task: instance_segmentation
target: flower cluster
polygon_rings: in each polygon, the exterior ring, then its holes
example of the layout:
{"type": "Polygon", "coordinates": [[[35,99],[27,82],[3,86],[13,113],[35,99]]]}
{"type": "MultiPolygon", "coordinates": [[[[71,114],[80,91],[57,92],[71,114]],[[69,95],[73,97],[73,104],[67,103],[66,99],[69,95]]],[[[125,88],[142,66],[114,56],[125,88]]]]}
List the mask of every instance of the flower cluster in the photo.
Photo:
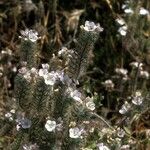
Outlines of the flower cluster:
{"type": "Polygon", "coordinates": [[[124,20],[125,19],[119,18],[117,18],[116,21],[120,26],[118,30],[118,31],[122,36],[126,36],[128,27],[127,26],[124,20]]]}
{"type": "MultiPolygon", "coordinates": [[[[133,14],[134,12],[132,8],[128,6],[128,3],[125,4],[124,5],[123,3],[122,8],[126,14],[133,14]]],[[[138,11],[139,16],[140,15],[144,15],[142,16],[146,15],[149,15],[149,11],[146,9],[142,7],[140,7],[138,11]]]]}
{"type": "Polygon", "coordinates": [[[43,77],[45,81],[45,84],[53,86],[56,82],[56,81],[60,81],[64,84],[70,85],[72,82],[72,80],[66,75],[65,75],[64,71],[62,71],[58,70],[49,72],[48,69],[49,69],[49,65],[47,64],[42,64],[42,68],[38,70],[40,71],[38,72],[39,76],[43,77]]]}
{"type": "Polygon", "coordinates": [[[40,37],[38,37],[38,33],[34,30],[25,29],[23,32],[23,30],[19,31],[21,32],[21,36],[18,37],[21,38],[25,40],[28,40],[32,42],[36,42],[39,38],[40,40],[40,37]]]}
{"type": "Polygon", "coordinates": [[[31,69],[30,71],[27,67],[23,67],[18,70],[20,74],[22,74],[25,79],[29,82],[32,80],[30,79],[36,78],[38,76],[38,72],[36,68],[31,68],[31,69]]]}
{"type": "Polygon", "coordinates": [[[137,62],[132,62],[131,61],[130,66],[134,68],[139,68],[139,70],[143,70],[143,63],[137,62]]]}
{"type": "Polygon", "coordinates": [[[62,47],[58,52],[58,56],[71,57],[73,56],[70,54],[74,53],[74,51],[69,49],[65,47],[62,47]]]}
{"type": "Polygon", "coordinates": [[[13,119],[13,114],[11,112],[7,112],[5,115],[5,117],[9,119],[9,121],[12,121],[13,119]]]}
{"type": "Polygon", "coordinates": [[[103,29],[101,26],[100,28],[100,24],[96,24],[93,22],[87,21],[86,20],[85,25],[84,27],[82,24],[81,29],[83,29],[88,32],[102,32],[103,30],[103,29]]]}
{"type": "Polygon", "coordinates": [[[143,66],[145,65],[143,63],[137,62],[132,62],[131,64],[130,62],[130,67],[131,65],[133,69],[138,69],[139,73],[139,77],[146,79],[149,79],[149,72],[143,69],[145,68],[143,66]]]}

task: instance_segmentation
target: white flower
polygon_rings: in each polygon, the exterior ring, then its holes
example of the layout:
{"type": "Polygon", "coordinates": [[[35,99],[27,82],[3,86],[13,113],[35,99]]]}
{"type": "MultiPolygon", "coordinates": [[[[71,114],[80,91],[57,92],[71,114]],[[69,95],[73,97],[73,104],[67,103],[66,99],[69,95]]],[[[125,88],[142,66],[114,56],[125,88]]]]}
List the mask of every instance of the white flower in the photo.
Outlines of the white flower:
{"type": "Polygon", "coordinates": [[[146,71],[140,70],[140,77],[147,79],[149,78],[149,73],[146,71]]]}
{"type": "Polygon", "coordinates": [[[21,127],[18,123],[16,126],[16,130],[19,131],[21,127]]]}
{"type": "Polygon", "coordinates": [[[123,11],[127,14],[133,14],[133,10],[130,8],[128,8],[123,11]]]}
{"type": "Polygon", "coordinates": [[[109,148],[102,143],[101,143],[97,144],[97,145],[99,149],[100,150],[111,150],[109,148]]]}
{"type": "Polygon", "coordinates": [[[140,91],[136,91],[135,94],[135,96],[133,96],[132,101],[133,104],[137,105],[141,105],[143,101],[144,97],[143,99],[142,95],[140,91]]]}
{"type": "Polygon", "coordinates": [[[118,31],[122,36],[126,36],[127,32],[127,26],[125,25],[123,26],[118,29],[118,31]]]}
{"type": "Polygon", "coordinates": [[[23,76],[29,83],[31,79],[31,75],[30,72],[28,72],[24,74],[23,76]]]}
{"type": "Polygon", "coordinates": [[[47,120],[46,124],[45,125],[45,129],[46,127],[47,131],[51,132],[55,130],[56,126],[56,122],[55,121],[47,120]]]}
{"type": "Polygon", "coordinates": [[[44,76],[45,84],[50,85],[54,85],[55,84],[57,77],[56,79],[56,74],[54,72],[50,72],[52,73],[49,73],[44,76]]]}
{"type": "Polygon", "coordinates": [[[124,103],[119,111],[120,114],[124,114],[128,112],[131,107],[131,105],[126,101],[125,100],[125,105],[124,103]]]}
{"type": "Polygon", "coordinates": [[[47,69],[49,69],[49,64],[45,63],[47,64],[42,64],[42,68],[45,69],[49,70],[47,69]]]}
{"type": "Polygon", "coordinates": [[[91,101],[90,101],[86,103],[86,107],[89,109],[93,111],[94,109],[95,111],[95,103],[91,101]]]}
{"type": "Polygon", "coordinates": [[[11,113],[9,112],[5,114],[6,119],[7,117],[11,122],[13,119],[13,117],[11,113]]]}
{"type": "Polygon", "coordinates": [[[28,143],[30,144],[24,144],[23,146],[23,150],[39,150],[39,146],[35,143],[35,144],[28,143]]]}
{"type": "Polygon", "coordinates": [[[39,76],[43,77],[47,75],[48,74],[48,70],[46,69],[39,69],[39,73],[38,71],[39,76]]]}
{"type": "Polygon", "coordinates": [[[28,71],[26,67],[22,67],[22,68],[18,70],[20,74],[24,74],[28,72],[26,71],[28,71]]]}
{"type": "Polygon", "coordinates": [[[107,81],[106,79],[104,83],[103,83],[106,88],[109,89],[113,89],[114,87],[114,82],[113,84],[112,80],[108,79],[107,81]]]}
{"type": "Polygon", "coordinates": [[[12,70],[13,72],[17,72],[17,68],[15,67],[13,67],[12,70]]]}
{"type": "Polygon", "coordinates": [[[125,23],[124,19],[120,18],[117,18],[116,21],[118,24],[122,25],[126,24],[125,23]]]}
{"type": "Polygon", "coordinates": [[[92,98],[88,97],[86,99],[86,107],[90,110],[92,111],[95,110],[95,103],[94,103],[92,98]]]}
{"type": "Polygon", "coordinates": [[[21,31],[21,36],[19,36],[19,38],[23,38],[25,40],[30,40],[31,42],[35,42],[41,37],[38,37],[38,33],[37,32],[33,30],[25,29],[25,31],[21,30],[20,33],[21,31]]]}
{"type": "Polygon", "coordinates": [[[125,4],[123,4],[121,8],[123,9],[127,8],[127,5],[125,4]]]}
{"type": "Polygon", "coordinates": [[[121,138],[123,138],[125,134],[125,131],[123,129],[119,128],[117,130],[117,136],[121,138]]]}
{"type": "Polygon", "coordinates": [[[70,95],[74,100],[79,102],[82,103],[81,96],[82,96],[80,92],[76,90],[70,89],[70,95]]]}
{"type": "Polygon", "coordinates": [[[141,6],[139,13],[141,15],[148,15],[149,13],[150,12],[146,9],[142,7],[141,6]]]}
{"type": "Polygon", "coordinates": [[[136,62],[132,62],[131,64],[130,62],[130,66],[132,66],[134,68],[139,68],[140,70],[144,69],[141,67],[143,67],[143,63],[136,62]]]}
{"type": "Polygon", "coordinates": [[[69,134],[70,138],[80,138],[83,130],[81,130],[77,127],[73,128],[70,128],[69,130],[69,134]]]}
{"type": "Polygon", "coordinates": [[[68,49],[66,47],[62,47],[62,49],[58,51],[58,55],[60,56],[67,53],[68,49]]]}
{"type": "Polygon", "coordinates": [[[37,73],[37,69],[33,67],[32,69],[31,67],[30,73],[36,75],[37,73]]]}
{"type": "Polygon", "coordinates": [[[120,148],[120,150],[130,150],[130,145],[122,145],[120,148]]]}
{"type": "Polygon", "coordinates": [[[81,29],[83,29],[88,32],[102,32],[103,30],[103,29],[101,26],[100,28],[100,24],[96,24],[93,22],[87,21],[86,20],[85,25],[84,27],[82,24],[81,29]]]}
{"type": "Polygon", "coordinates": [[[16,112],[15,109],[11,109],[10,112],[10,113],[14,114],[16,112]]]}
{"type": "Polygon", "coordinates": [[[122,68],[117,68],[116,67],[115,72],[124,76],[127,75],[128,71],[126,69],[122,68]]]}

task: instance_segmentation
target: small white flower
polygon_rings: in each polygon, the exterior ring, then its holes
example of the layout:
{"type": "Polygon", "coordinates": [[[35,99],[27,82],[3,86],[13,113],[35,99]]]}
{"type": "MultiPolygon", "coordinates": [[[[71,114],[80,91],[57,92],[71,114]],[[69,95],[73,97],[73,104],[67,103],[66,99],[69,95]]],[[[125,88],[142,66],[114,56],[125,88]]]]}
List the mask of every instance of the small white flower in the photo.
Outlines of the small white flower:
{"type": "Polygon", "coordinates": [[[147,79],[149,79],[149,73],[146,71],[140,70],[140,77],[147,79]]]}
{"type": "Polygon", "coordinates": [[[116,68],[115,71],[117,73],[124,76],[127,75],[128,71],[126,69],[122,68],[116,68]]]}
{"type": "Polygon", "coordinates": [[[124,103],[119,111],[120,114],[124,114],[128,112],[131,107],[131,105],[126,101],[125,100],[125,105],[124,103]]]}
{"type": "Polygon", "coordinates": [[[117,18],[116,21],[118,24],[122,25],[126,24],[125,23],[124,19],[120,18],[117,18]]]}
{"type": "Polygon", "coordinates": [[[133,10],[130,8],[128,8],[123,11],[127,14],[133,14],[133,10]]]}
{"type": "Polygon", "coordinates": [[[42,68],[45,69],[49,70],[47,69],[49,69],[49,64],[45,63],[47,64],[42,64],[42,68]]]}
{"type": "Polygon", "coordinates": [[[76,90],[71,89],[70,94],[70,95],[74,100],[79,102],[82,103],[81,96],[82,96],[80,92],[76,90]]]}
{"type": "Polygon", "coordinates": [[[148,15],[149,13],[150,12],[146,9],[142,7],[141,6],[139,13],[141,15],[148,15]]]}
{"type": "Polygon", "coordinates": [[[127,32],[127,26],[125,25],[123,26],[118,29],[118,31],[122,36],[126,36],[127,32]]]}
{"type": "Polygon", "coordinates": [[[13,72],[17,72],[17,68],[15,67],[13,67],[12,70],[13,72]]]}
{"type": "Polygon", "coordinates": [[[24,74],[28,72],[26,71],[28,71],[26,67],[22,67],[22,68],[18,70],[20,74],[24,74]]]}
{"type": "Polygon", "coordinates": [[[10,112],[10,113],[14,114],[16,112],[15,109],[11,109],[10,112]]]}
{"type": "Polygon", "coordinates": [[[117,136],[121,138],[123,138],[125,134],[125,131],[123,129],[119,128],[117,130],[117,136]]]}
{"type": "Polygon", "coordinates": [[[95,103],[91,101],[90,101],[86,103],[86,107],[92,111],[95,110],[95,103]]]}
{"type": "Polygon", "coordinates": [[[32,67],[30,71],[29,71],[31,75],[31,77],[32,77],[36,78],[38,75],[38,70],[37,69],[33,67],[33,69],[32,67]]]}
{"type": "Polygon", "coordinates": [[[82,24],[81,29],[83,29],[88,32],[102,32],[103,30],[103,29],[101,26],[100,28],[100,24],[96,24],[93,22],[87,21],[86,20],[85,25],[84,27],[82,24]]]}
{"type": "Polygon", "coordinates": [[[16,130],[19,131],[21,127],[18,123],[16,126],[16,130]]]}
{"type": "Polygon", "coordinates": [[[108,89],[113,89],[114,87],[114,82],[113,84],[112,80],[108,79],[107,81],[106,79],[104,83],[103,83],[107,90],[108,89]]]}
{"type": "Polygon", "coordinates": [[[121,8],[123,9],[127,8],[127,5],[125,4],[123,4],[121,8]]]}
{"type": "Polygon", "coordinates": [[[109,148],[102,143],[101,143],[97,144],[97,145],[99,149],[100,150],[111,150],[109,148]]]}
{"type": "Polygon", "coordinates": [[[69,130],[69,134],[70,138],[80,138],[83,130],[81,130],[77,127],[73,128],[70,128],[69,130]]]}
{"type": "Polygon", "coordinates": [[[49,73],[44,76],[45,84],[50,85],[54,85],[56,81],[56,77],[54,73],[52,72],[50,73],[49,73]]]}
{"type": "Polygon", "coordinates": [[[58,55],[60,56],[64,54],[64,56],[67,52],[68,50],[66,47],[62,47],[62,49],[58,51],[58,55]]]}
{"type": "Polygon", "coordinates": [[[90,110],[92,111],[95,110],[95,103],[94,103],[92,98],[88,97],[86,99],[86,107],[90,110]]]}
{"type": "Polygon", "coordinates": [[[39,146],[35,143],[35,144],[30,143],[28,144],[24,144],[23,146],[23,150],[39,150],[39,146]]]}
{"type": "Polygon", "coordinates": [[[131,64],[130,62],[130,66],[132,66],[134,68],[138,68],[138,66],[140,70],[144,69],[141,67],[143,67],[143,63],[136,62],[132,62],[131,64]]]}
{"type": "Polygon", "coordinates": [[[31,79],[31,75],[30,72],[28,72],[24,74],[23,76],[29,83],[31,79]]]}
{"type": "Polygon", "coordinates": [[[132,101],[133,104],[137,105],[141,105],[143,101],[144,97],[143,99],[142,95],[140,91],[136,91],[135,94],[135,96],[133,96],[132,101]]]}
{"type": "Polygon", "coordinates": [[[21,30],[20,33],[21,31],[21,36],[19,36],[19,38],[23,38],[25,40],[30,40],[31,42],[35,42],[41,37],[38,37],[38,33],[37,32],[33,30],[25,29],[25,31],[21,30]]]}
{"type": "Polygon", "coordinates": [[[2,71],[1,73],[0,71],[0,77],[4,76],[3,75],[2,71]]]}
{"type": "Polygon", "coordinates": [[[120,150],[130,150],[130,145],[122,145],[120,148],[120,150]]]}
{"type": "Polygon", "coordinates": [[[6,119],[7,117],[11,122],[13,119],[13,117],[11,113],[9,112],[5,114],[6,119]]]}
{"type": "Polygon", "coordinates": [[[55,130],[56,126],[56,122],[55,121],[47,120],[46,124],[45,125],[45,129],[46,127],[47,131],[51,132],[55,130]]]}
{"type": "Polygon", "coordinates": [[[39,69],[39,73],[38,71],[39,76],[44,77],[48,74],[48,70],[46,69],[39,69]]]}

